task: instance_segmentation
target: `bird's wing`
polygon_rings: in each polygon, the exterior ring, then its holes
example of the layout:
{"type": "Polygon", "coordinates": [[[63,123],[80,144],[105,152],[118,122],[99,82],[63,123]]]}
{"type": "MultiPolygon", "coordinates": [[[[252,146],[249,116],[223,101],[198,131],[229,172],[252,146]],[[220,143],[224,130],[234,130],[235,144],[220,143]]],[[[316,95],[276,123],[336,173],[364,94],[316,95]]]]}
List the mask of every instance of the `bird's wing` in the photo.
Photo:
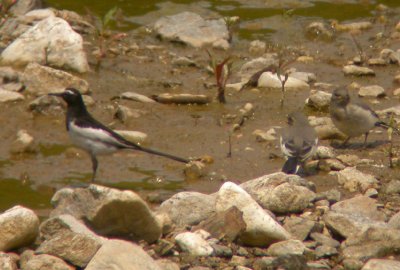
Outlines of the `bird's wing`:
{"type": "Polygon", "coordinates": [[[134,143],[127,140],[117,133],[100,122],[95,119],[89,114],[85,116],[75,119],[74,122],[77,126],[84,127],[86,128],[86,131],[82,132],[82,135],[91,139],[100,141],[104,143],[112,145],[118,148],[133,148],[140,149],[140,147],[134,143]]]}

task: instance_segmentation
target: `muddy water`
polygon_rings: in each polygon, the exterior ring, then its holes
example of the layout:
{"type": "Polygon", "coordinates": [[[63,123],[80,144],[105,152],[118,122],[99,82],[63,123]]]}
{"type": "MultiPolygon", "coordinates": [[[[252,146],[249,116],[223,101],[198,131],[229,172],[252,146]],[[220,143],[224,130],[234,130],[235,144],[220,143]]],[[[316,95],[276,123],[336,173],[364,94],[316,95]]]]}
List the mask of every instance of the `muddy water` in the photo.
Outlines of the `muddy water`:
{"type": "MultiPolygon", "coordinates": [[[[162,92],[215,94],[215,89],[203,86],[213,82],[213,76],[207,73],[204,68],[172,66],[173,55],[191,57],[200,67],[205,67],[209,59],[204,51],[160,41],[144,33],[141,26],[156,20],[161,14],[172,14],[184,10],[192,10],[207,16],[240,16],[242,20],[239,29],[235,34],[232,52],[215,51],[215,56],[221,59],[230,53],[236,56],[234,65],[237,70],[249,57],[247,50],[249,40],[260,39],[267,42],[272,52],[289,46],[294,50],[314,57],[315,61],[309,64],[295,63],[291,65],[300,71],[315,72],[318,81],[339,84],[348,84],[355,81],[362,85],[379,84],[387,90],[388,98],[371,105],[376,110],[397,104],[399,100],[391,95],[396,86],[392,81],[399,67],[390,66],[374,68],[378,76],[371,78],[357,78],[343,77],[341,66],[358,53],[348,34],[338,34],[333,42],[308,40],[304,34],[304,28],[309,22],[323,19],[337,19],[343,22],[374,19],[377,14],[376,3],[387,4],[394,12],[388,15],[388,27],[376,22],[374,28],[356,36],[368,56],[377,56],[382,48],[399,49],[399,43],[385,39],[373,40],[376,34],[391,28],[400,20],[399,13],[400,3],[396,1],[359,2],[343,1],[341,5],[330,2],[294,1],[289,6],[293,11],[271,4],[270,8],[260,5],[266,1],[245,1],[241,4],[235,1],[204,1],[200,2],[176,1],[172,2],[148,1],[144,4],[136,4],[131,1],[121,1],[117,3],[124,11],[124,17],[114,25],[114,29],[129,33],[124,45],[137,43],[141,49],[133,55],[108,56],[103,62],[99,72],[91,72],[83,76],[89,82],[96,105],[89,108],[94,116],[114,129],[137,130],[148,134],[147,146],[186,157],[193,157],[208,154],[216,161],[208,167],[208,175],[198,180],[185,180],[182,164],[138,152],[122,151],[113,155],[99,158],[98,182],[104,185],[138,191],[144,195],[155,190],[170,193],[182,190],[193,190],[210,193],[218,189],[223,181],[228,180],[240,183],[259,176],[279,171],[283,163],[277,142],[258,143],[252,134],[255,129],[267,129],[285,124],[285,115],[294,109],[302,107],[308,95],[308,91],[288,91],[284,108],[279,105],[280,92],[271,90],[247,91],[242,93],[228,92],[226,106],[215,103],[204,106],[151,105],[122,100],[111,100],[112,97],[126,91],[134,91],[148,96],[162,92]],[[230,115],[238,115],[238,110],[250,101],[255,107],[255,113],[240,130],[232,134],[232,157],[228,158],[228,138],[232,123],[228,120],[230,115]],[[124,124],[113,118],[113,109],[118,103],[139,111],[140,116],[124,124]],[[147,45],[160,46],[147,50],[147,45]]],[[[0,150],[0,211],[16,204],[21,204],[36,209],[45,217],[53,191],[62,187],[91,181],[91,160],[85,153],[71,148],[65,129],[63,112],[41,115],[34,115],[26,109],[32,97],[23,102],[4,105],[2,116],[2,138],[0,150]],[[38,145],[37,152],[14,156],[10,154],[9,147],[19,129],[26,129],[35,139],[38,145]]],[[[377,175],[383,183],[396,177],[398,169],[387,169],[386,145],[365,149],[347,149],[338,151],[373,159],[382,166],[362,168],[377,175]]],[[[59,8],[74,10],[84,15],[86,6],[95,14],[101,15],[114,6],[108,1],[48,1],[49,5],[59,8]]],[[[308,178],[316,183],[319,192],[337,186],[335,178],[321,172],[308,178]]],[[[385,140],[385,133],[372,132],[369,141],[385,140]]],[[[323,112],[309,112],[313,115],[327,115],[323,112]]],[[[233,75],[230,82],[239,80],[233,75]]]]}

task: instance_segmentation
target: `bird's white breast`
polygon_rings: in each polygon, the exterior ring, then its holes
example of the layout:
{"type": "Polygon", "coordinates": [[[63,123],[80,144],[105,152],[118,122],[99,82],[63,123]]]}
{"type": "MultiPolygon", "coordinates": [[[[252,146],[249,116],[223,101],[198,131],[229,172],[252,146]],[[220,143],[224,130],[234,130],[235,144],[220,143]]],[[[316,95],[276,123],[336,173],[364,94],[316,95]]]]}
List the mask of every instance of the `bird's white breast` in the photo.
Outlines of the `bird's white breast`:
{"type": "Polygon", "coordinates": [[[114,152],[118,149],[117,147],[120,143],[114,138],[106,131],[89,127],[79,127],[72,121],[69,126],[69,136],[71,140],[76,146],[85,150],[95,155],[102,154],[109,154],[114,152]]]}

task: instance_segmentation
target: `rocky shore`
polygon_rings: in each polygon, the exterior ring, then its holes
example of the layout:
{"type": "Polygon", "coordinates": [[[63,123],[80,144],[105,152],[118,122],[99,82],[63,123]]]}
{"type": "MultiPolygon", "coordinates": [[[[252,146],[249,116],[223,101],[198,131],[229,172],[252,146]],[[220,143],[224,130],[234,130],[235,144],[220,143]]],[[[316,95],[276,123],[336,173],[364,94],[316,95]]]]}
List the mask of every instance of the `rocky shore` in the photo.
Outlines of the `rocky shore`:
{"type": "MultiPolygon", "coordinates": [[[[194,162],[183,168],[173,168],[188,179],[213,180],[216,192],[178,191],[151,200],[142,193],[94,184],[80,187],[62,187],[55,192],[51,200],[52,209],[47,217],[40,216],[32,209],[17,205],[0,213],[0,270],[68,270],[77,269],[98,270],[107,269],[196,270],[219,269],[227,270],[300,269],[373,270],[400,269],[400,182],[397,178],[399,161],[396,145],[391,151],[392,169],[387,166],[388,148],[381,142],[374,143],[365,150],[357,147],[346,152],[327,141],[340,139],[344,136],[334,126],[327,113],[332,90],[341,83],[320,81],[318,72],[308,67],[319,61],[318,56],[292,51],[299,68],[282,68],[282,54],[269,49],[265,41],[254,40],[241,45],[240,62],[225,85],[228,102],[245,86],[250,86],[245,95],[260,95],[261,91],[277,91],[270,104],[278,104],[284,77],[286,95],[296,94],[288,104],[304,105],[321,141],[315,157],[307,165],[308,170],[335,180],[334,188],[322,189],[312,179],[278,172],[239,182],[220,173],[219,160],[229,171],[225,153],[214,152],[216,157],[203,157],[202,162],[194,162]],[[254,75],[266,67],[276,67],[254,75]]],[[[147,26],[143,40],[137,43],[124,40],[122,33],[103,33],[100,39],[92,40],[98,29],[89,20],[71,11],[40,8],[38,1],[20,0],[8,8],[0,25],[0,102],[4,105],[5,113],[23,108],[31,123],[34,115],[52,117],[62,115],[65,106],[57,99],[46,94],[72,87],[79,89],[84,96],[84,101],[89,108],[97,108],[100,102],[92,97],[97,81],[91,77],[96,68],[112,69],[106,59],[126,56],[149,69],[167,69],[171,77],[158,81],[131,75],[118,66],[123,77],[138,86],[173,90],[167,93],[156,91],[146,95],[132,90],[107,93],[106,114],[125,128],[117,131],[134,142],[145,143],[148,139],[147,133],[129,131],[129,122],[148,114],[156,105],[169,104],[208,106],[214,110],[217,82],[210,80],[214,68],[208,64],[214,55],[198,54],[204,47],[218,53],[234,55],[236,49],[232,43],[232,33],[226,18],[205,18],[193,12],[184,12],[162,17],[147,26]],[[194,90],[186,92],[173,91],[186,80],[210,90],[205,93],[194,90]],[[113,103],[117,101],[141,103],[146,110],[133,109],[128,103],[113,103]],[[188,56],[174,53],[181,48],[192,53],[188,56]],[[163,67],[153,67],[155,62],[163,67]]],[[[379,4],[375,11],[386,20],[386,32],[373,36],[379,46],[369,56],[360,50],[342,64],[334,66],[345,78],[355,78],[351,86],[353,92],[375,104],[385,101],[391,104],[376,111],[381,118],[397,123],[400,115],[396,97],[400,94],[400,89],[367,80],[388,73],[394,86],[400,85],[400,12],[379,4]]],[[[233,147],[234,155],[263,148],[268,149],[270,157],[259,164],[283,160],[275,153],[280,126],[268,125],[239,133],[263,109],[254,96],[251,102],[238,103],[218,120],[218,126],[228,126],[229,134],[239,141],[244,136],[248,141],[233,147]]],[[[363,41],[378,22],[365,21],[348,23],[314,21],[303,30],[311,41],[328,42],[342,38],[347,32],[363,41]]],[[[11,156],[36,155],[42,146],[35,137],[35,124],[25,124],[26,128],[12,130],[2,154],[11,156]]],[[[187,148],[185,153],[201,155],[205,144],[199,142],[196,148],[187,148]]],[[[80,157],[79,150],[71,148],[65,156],[80,157]]],[[[386,131],[374,135],[386,140],[386,131]]],[[[347,54],[346,48],[339,47],[340,54],[347,54]]],[[[240,18],[232,17],[229,22],[234,23],[240,18]]],[[[217,139],[215,145],[228,143],[217,139]]],[[[193,122],[200,118],[192,114],[193,122]]],[[[188,135],[173,139],[184,140],[188,135]]]]}

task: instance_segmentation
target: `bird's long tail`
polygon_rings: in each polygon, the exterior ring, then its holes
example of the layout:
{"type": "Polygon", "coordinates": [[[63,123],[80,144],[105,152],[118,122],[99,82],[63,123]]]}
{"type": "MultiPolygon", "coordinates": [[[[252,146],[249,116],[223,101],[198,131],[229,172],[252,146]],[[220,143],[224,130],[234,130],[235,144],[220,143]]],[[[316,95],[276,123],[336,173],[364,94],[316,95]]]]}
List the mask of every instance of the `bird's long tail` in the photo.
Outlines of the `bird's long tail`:
{"type": "Polygon", "coordinates": [[[283,172],[287,174],[296,174],[298,171],[300,167],[299,160],[297,157],[289,157],[286,161],[283,166],[282,171],[283,172]]]}
{"type": "Polygon", "coordinates": [[[375,123],[375,126],[380,127],[386,129],[392,128],[394,133],[399,135],[400,134],[400,130],[397,128],[386,123],[382,121],[378,121],[380,122],[375,123]]]}
{"type": "Polygon", "coordinates": [[[180,157],[170,154],[148,148],[143,147],[135,144],[131,145],[134,146],[131,148],[138,150],[148,153],[156,155],[165,157],[179,162],[185,163],[189,163],[191,160],[189,159],[180,157]]]}

